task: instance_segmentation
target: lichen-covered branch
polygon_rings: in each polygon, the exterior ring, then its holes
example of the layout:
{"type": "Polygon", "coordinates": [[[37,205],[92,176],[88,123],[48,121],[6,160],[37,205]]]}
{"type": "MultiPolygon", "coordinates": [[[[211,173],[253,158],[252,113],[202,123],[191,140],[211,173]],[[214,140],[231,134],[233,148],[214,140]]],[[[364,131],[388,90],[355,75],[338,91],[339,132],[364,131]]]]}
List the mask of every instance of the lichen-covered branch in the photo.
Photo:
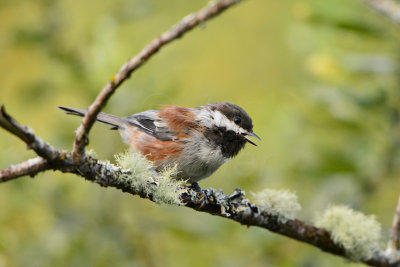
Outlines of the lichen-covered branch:
{"type": "Polygon", "coordinates": [[[373,8],[375,10],[382,14],[386,17],[397,23],[400,23],[400,3],[396,1],[392,0],[365,0],[367,4],[373,8]]]}
{"type": "Polygon", "coordinates": [[[88,142],[88,134],[95,121],[98,114],[105,105],[108,100],[115,91],[124,81],[130,77],[132,73],[146,62],[164,46],[169,43],[179,38],[200,24],[218,15],[230,7],[242,1],[240,0],[220,0],[211,3],[200,11],[187,16],[169,30],[155,39],[149,44],[136,56],[132,58],[125,64],[122,67],[117,74],[113,76],[89,108],[79,127],[76,132],[76,138],[74,144],[73,153],[75,160],[79,160],[84,153],[84,149],[88,142]]]}
{"type": "MultiPolygon", "coordinates": [[[[280,220],[278,215],[273,214],[249,201],[241,189],[236,189],[232,195],[226,195],[221,191],[217,191],[213,189],[207,189],[200,192],[188,187],[183,187],[178,190],[182,205],[198,211],[230,219],[248,226],[257,226],[317,247],[324,251],[347,258],[349,253],[340,245],[334,242],[329,231],[309,225],[302,221],[294,219],[280,220]]],[[[27,171],[20,171],[21,168],[9,168],[0,172],[2,174],[1,179],[5,181],[19,177],[19,174],[34,174],[50,168],[58,171],[72,173],[105,187],[113,187],[134,195],[156,201],[154,193],[157,190],[148,190],[159,185],[150,180],[145,187],[135,186],[132,180],[131,170],[125,170],[108,162],[103,162],[86,155],[85,160],[78,162],[74,161],[71,153],[64,153],[57,160],[43,161],[39,158],[33,159],[32,166],[39,167],[31,173],[27,171]]],[[[0,126],[28,143],[34,143],[41,139],[26,129],[30,128],[20,126],[10,115],[6,114],[2,108],[3,120],[0,126]]],[[[395,266],[400,263],[381,251],[372,258],[363,262],[372,266],[395,266]]],[[[34,151],[52,155],[54,148],[47,144],[34,151]]],[[[29,170],[29,166],[21,169],[29,170]]]]}
{"type": "MultiPolygon", "coordinates": [[[[309,225],[300,220],[294,219],[289,219],[283,223],[276,215],[272,215],[258,206],[257,206],[244,197],[244,192],[240,189],[236,189],[232,195],[228,196],[221,191],[218,192],[213,189],[203,190],[203,195],[189,190],[182,194],[182,198],[188,207],[192,208],[198,211],[204,212],[233,220],[248,226],[257,226],[302,242],[304,242],[319,248],[324,251],[333,254],[348,258],[349,253],[342,246],[337,244],[333,241],[330,233],[324,229],[309,225]]],[[[396,261],[386,255],[383,251],[379,251],[373,258],[363,261],[366,264],[373,266],[397,266],[400,262],[396,261]]]]}

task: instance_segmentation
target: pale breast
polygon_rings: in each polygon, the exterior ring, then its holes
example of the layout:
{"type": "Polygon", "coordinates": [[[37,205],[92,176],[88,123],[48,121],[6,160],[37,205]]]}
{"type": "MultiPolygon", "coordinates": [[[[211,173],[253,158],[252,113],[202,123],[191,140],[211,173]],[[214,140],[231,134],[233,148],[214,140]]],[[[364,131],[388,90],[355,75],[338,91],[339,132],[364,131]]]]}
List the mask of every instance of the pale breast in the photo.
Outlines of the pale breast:
{"type": "Polygon", "coordinates": [[[208,141],[204,137],[201,133],[199,133],[194,135],[190,142],[186,143],[183,150],[183,157],[178,160],[173,160],[177,165],[179,172],[177,178],[180,179],[189,179],[189,183],[197,182],[203,179],[208,177],[216,171],[221,165],[230,160],[230,159],[223,156],[221,149],[208,141]]]}

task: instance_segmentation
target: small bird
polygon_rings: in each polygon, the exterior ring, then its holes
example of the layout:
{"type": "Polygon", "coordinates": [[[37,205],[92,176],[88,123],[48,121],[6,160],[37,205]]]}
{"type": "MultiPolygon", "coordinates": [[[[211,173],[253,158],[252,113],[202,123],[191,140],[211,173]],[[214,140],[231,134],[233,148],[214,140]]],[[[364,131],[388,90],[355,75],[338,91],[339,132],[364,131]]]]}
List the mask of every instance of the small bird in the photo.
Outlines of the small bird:
{"type": "MultiPolygon", "coordinates": [[[[254,137],[261,140],[253,131],[252,120],[245,110],[234,104],[227,102],[219,102],[195,108],[189,108],[170,105],[164,107],[160,110],[149,110],[122,118],[104,113],[98,113],[97,121],[111,125],[113,129],[118,129],[123,140],[130,148],[139,152],[154,164],[154,171],[159,172],[169,166],[177,166],[177,172],[176,179],[188,180],[193,185],[198,186],[197,182],[212,175],[221,165],[237,155],[247,142],[256,146],[248,137],[254,137]]],[[[73,115],[84,116],[87,110],[59,106],[59,108],[73,115]]]]}

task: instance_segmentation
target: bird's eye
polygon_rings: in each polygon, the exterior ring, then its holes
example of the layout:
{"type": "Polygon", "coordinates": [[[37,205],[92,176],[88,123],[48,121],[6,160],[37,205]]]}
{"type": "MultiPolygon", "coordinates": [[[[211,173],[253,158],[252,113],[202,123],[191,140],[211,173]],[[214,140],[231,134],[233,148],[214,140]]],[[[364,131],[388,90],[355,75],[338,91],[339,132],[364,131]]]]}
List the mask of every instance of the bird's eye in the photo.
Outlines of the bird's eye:
{"type": "Polygon", "coordinates": [[[236,124],[240,124],[241,120],[241,118],[239,117],[235,117],[234,120],[235,125],[236,124]]]}

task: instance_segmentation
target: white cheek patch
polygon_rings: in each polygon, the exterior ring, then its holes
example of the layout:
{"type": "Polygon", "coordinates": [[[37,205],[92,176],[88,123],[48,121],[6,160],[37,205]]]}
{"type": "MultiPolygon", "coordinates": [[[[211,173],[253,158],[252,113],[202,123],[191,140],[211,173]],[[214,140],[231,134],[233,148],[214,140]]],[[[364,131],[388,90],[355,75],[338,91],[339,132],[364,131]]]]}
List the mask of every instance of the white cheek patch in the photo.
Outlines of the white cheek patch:
{"type": "Polygon", "coordinates": [[[214,126],[226,128],[229,132],[229,130],[236,132],[234,133],[242,134],[247,133],[247,131],[230,120],[223,114],[219,111],[217,110],[213,111],[209,110],[204,110],[199,113],[199,119],[207,126],[214,126]]]}

